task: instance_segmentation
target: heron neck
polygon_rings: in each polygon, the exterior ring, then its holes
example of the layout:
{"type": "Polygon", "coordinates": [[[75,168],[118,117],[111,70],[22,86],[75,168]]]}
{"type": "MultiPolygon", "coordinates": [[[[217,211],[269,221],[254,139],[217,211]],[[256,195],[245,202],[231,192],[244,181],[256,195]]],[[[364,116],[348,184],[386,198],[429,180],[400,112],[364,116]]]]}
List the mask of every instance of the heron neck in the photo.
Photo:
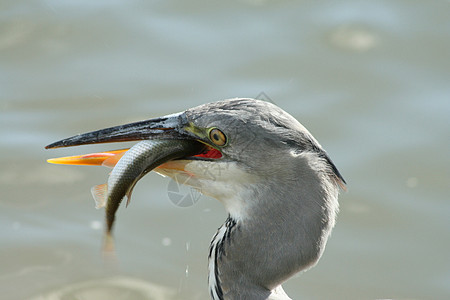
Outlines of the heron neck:
{"type": "MultiPolygon", "coordinates": [[[[338,189],[334,184],[314,175],[309,178],[301,178],[288,183],[290,188],[286,190],[286,182],[281,183],[274,181],[249,186],[244,195],[249,198],[233,199],[242,203],[249,203],[258,199],[257,205],[247,205],[245,218],[236,218],[231,213],[224,225],[218,230],[211,243],[210,252],[210,287],[214,299],[272,299],[274,292],[286,280],[297,272],[308,269],[316,263],[322,254],[329,234],[333,226],[338,207],[337,198],[338,189]]],[[[290,299],[282,296],[273,299],[290,299]]]]}

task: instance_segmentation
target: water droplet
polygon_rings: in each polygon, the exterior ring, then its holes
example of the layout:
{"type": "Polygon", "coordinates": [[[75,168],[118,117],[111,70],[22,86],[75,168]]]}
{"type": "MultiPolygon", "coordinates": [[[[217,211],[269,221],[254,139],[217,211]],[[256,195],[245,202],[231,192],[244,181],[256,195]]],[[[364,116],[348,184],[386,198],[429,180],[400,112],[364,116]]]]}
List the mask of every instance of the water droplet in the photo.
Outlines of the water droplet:
{"type": "Polygon", "coordinates": [[[102,223],[100,221],[96,220],[95,221],[91,221],[90,226],[92,229],[96,230],[100,230],[102,227],[102,223]]]}
{"type": "Polygon", "coordinates": [[[406,186],[410,188],[414,188],[417,187],[418,183],[418,178],[416,177],[412,177],[408,178],[406,182],[406,186]]]}
{"type": "Polygon", "coordinates": [[[168,247],[166,246],[170,246],[172,243],[171,239],[167,237],[166,237],[162,239],[162,245],[168,247]]]}

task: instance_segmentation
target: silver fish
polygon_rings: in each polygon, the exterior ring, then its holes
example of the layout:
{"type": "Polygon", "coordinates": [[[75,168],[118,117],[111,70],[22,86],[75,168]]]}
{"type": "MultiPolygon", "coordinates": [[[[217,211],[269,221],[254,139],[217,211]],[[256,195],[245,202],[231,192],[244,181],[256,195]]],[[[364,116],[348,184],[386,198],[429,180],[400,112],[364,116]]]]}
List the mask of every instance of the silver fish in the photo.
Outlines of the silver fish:
{"type": "Polygon", "coordinates": [[[158,166],[168,161],[192,155],[199,154],[204,146],[200,143],[189,140],[146,140],[138,143],[128,150],[122,157],[115,166],[109,176],[107,184],[103,184],[95,186],[91,189],[92,194],[95,200],[97,209],[106,205],[106,234],[107,242],[112,243],[111,233],[115,218],[115,214],[121,202],[126,195],[127,199],[127,206],[130,201],[132,190],[139,179],[158,166]]]}

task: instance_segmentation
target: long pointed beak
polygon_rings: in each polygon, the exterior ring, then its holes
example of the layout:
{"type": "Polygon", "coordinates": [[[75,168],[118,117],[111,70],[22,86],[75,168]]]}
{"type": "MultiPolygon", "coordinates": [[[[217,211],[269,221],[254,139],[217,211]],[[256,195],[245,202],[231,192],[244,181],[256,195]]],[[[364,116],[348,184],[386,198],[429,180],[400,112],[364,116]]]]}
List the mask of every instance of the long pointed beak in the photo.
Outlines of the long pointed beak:
{"type": "Polygon", "coordinates": [[[47,162],[53,164],[76,165],[104,166],[106,167],[113,168],[117,164],[120,159],[129,149],[121,149],[119,150],[107,151],[103,152],[72,156],[55,158],[48,159],[47,162]]]}
{"type": "Polygon", "coordinates": [[[184,113],[178,113],[158,118],[132,123],[108,128],[81,134],[58,141],[48,145],[45,148],[47,149],[92,144],[117,142],[132,141],[148,139],[192,139],[194,138],[189,132],[184,130],[184,127],[188,125],[187,119],[184,113]]]}

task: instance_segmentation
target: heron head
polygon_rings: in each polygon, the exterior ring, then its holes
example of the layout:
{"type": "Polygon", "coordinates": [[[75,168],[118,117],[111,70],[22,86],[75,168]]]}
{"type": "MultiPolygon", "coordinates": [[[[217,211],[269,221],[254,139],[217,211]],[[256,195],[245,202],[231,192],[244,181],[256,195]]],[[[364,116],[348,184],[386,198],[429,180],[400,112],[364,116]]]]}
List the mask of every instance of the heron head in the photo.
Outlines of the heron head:
{"type": "Polygon", "coordinates": [[[45,148],[64,147],[89,144],[151,139],[171,139],[190,140],[194,143],[201,143],[205,147],[196,155],[190,155],[179,159],[166,162],[154,170],[158,173],[169,176],[179,182],[192,186],[205,194],[221,200],[230,211],[239,209],[243,204],[235,202],[252,189],[248,187],[267,184],[269,177],[272,183],[295,181],[300,180],[305,169],[296,162],[304,162],[311,164],[311,168],[322,173],[343,186],[344,180],[325,152],[311,134],[294,118],[276,105],[263,101],[251,99],[233,99],[200,105],[182,112],[158,118],[108,128],[74,136],[49,145],[45,148]]]}
{"type": "Polygon", "coordinates": [[[189,125],[187,129],[197,133],[204,142],[220,151],[223,156],[220,161],[236,163],[249,172],[261,176],[271,175],[280,169],[285,169],[287,164],[291,163],[292,156],[304,152],[319,152],[323,151],[321,147],[311,134],[294,118],[283,110],[269,102],[251,99],[233,99],[206,104],[190,109],[185,112],[189,125]]]}
{"type": "Polygon", "coordinates": [[[192,134],[194,138],[200,141],[220,154],[214,158],[203,156],[188,157],[182,160],[167,162],[155,171],[167,175],[182,183],[190,185],[198,189],[204,194],[217,198],[223,202],[229,212],[242,216],[250,199],[262,199],[249,194],[273,187],[279,187],[291,184],[301,185],[303,175],[305,183],[310,179],[305,179],[309,168],[312,175],[318,178],[324,178],[343,187],[345,182],[337,169],[326,153],[312,135],[297,120],[280,108],[269,102],[251,99],[234,99],[205,104],[189,109],[184,113],[186,123],[183,129],[192,134]],[[243,204],[243,198],[248,200],[243,204]]]}

